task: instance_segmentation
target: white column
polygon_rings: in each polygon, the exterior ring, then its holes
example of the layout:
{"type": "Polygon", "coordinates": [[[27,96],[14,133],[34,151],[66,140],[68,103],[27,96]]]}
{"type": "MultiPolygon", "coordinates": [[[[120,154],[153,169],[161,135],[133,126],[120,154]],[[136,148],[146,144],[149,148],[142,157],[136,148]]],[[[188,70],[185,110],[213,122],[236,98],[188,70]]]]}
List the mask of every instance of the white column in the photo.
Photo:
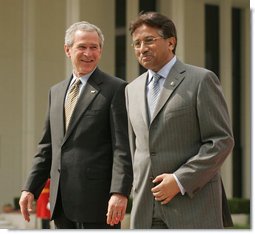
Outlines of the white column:
{"type": "Polygon", "coordinates": [[[35,149],[35,98],[35,67],[34,63],[35,59],[34,46],[35,39],[34,34],[35,21],[34,8],[34,0],[23,0],[23,42],[22,40],[23,53],[22,62],[23,60],[22,75],[22,160],[22,182],[24,182],[29,170],[31,167],[32,157],[34,153],[35,149]]]}
{"type": "Polygon", "coordinates": [[[101,58],[99,66],[103,70],[107,73],[114,75],[115,71],[114,67],[115,65],[115,0],[106,0],[108,1],[102,0],[81,0],[80,3],[80,20],[84,20],[96,25],[101,29],[105,37],[105,42],[103,50],[102,58],[101,58]]]}
{"type": "MultiPolygon", "coordinates": [[[[251,68],[250,60],[251,56],[251,51],[250,44],[251,46],[250,31],[250,11],[249,6],[245,6],[247,7],[243,11],[243,19],[242,17],[244,27],[242,27],[242,35],[244,35],[242,39],[246,43],[242,43],[244,52],[242,56],[245,59],[242,59],[243,75],[243,81],[242,94],[243,92],[242,109],[243,116],[242,125],[242,136],[243,154],[244,158],[243,163],[243,179],[242,183],[243,187],[243,196],[250,199],[251,189],[251,146],[251,105],[251,72],[250,74],[251,68]]],[[[253,25],[255,22],[252,22],[253,25]]],[[[253,41],[254,43],[254,38],[253,41]]]]}
{"type": "Polygon", "coordinates": [[[80,0],[66,0],[66,25],[68,28],[71,24],[77,22],[75,21],[79,21],[80,17],[80,0]]]}
{"type": "Polygon", "coordinates": [[[157,7],[158,11],[164,15],[168,16],[171,20],[172,19],[173,7],[173,1],[177,2],[175,3],[179,2],[175,0],[158,0],[157,3],[157,7]]]}
{"type": "MultiPolygon", "coordinates": [[[[252,100],[251,105],[251,109],[252,111],[251,116],[253,120],[251,134],[252,138],[251,143],[251,155],[254,156],[255,154],[255,129],[254,125],[255,111],[255,81],[254,83],[255,77],[255,43],[254,45],[255,37],[255,1],[252,1],[251,4],[251,38],[252,42],[251,55],[251,80],[252,78],[253,82],[251,82],[251,96],[252,100]]],[[[249,168],[253,167],[253,169],[251,173],[253,179],[251,195],[252,193],[254,196],[254,180],[255,176],[254,163],[254,158],[252,164],[249,168]]],[[[253,224],[255,223],[255,219],[254,215],[251,215],[251,223],[253,224]]],[[[255,206],[253,205],[252,204],[251,214],[254,214],[255,210],[255,206]]]]}
{"type": "MultiPolygon", "coordinates": [[[[231,61],[232,55],[232,47],[231,16],[231,0],[220,1],[220,59],[220,76],[223,89],[226,100],[228,106],[230,117],[232,116],[232,59],[231,61]]],[[[233,186],[232,185],[233,181],[232,170],[232,161],[233,159],[231,154],[226,160],[223,165],[221,172],[224,184],[228,198],[232,196],[232,190],[233,186]]]]}
{"type": "MultiPolygon", "coordinates": [[[[180,35],[184,37],[180,39],[184,40],[179,43],[184,43],[185,47],[184,53],[185,55],[184,59],[186,63],[189,63],[198,66],[205,67],[205,19],[204,8],[205,10],[204,0],[185,0],[182,6],[184,10],[183,14],[185,18],[184,26],[183,28],[186,35],[180,35]]],[[[178,27],[177,32],[178,34],[178,27]]],[[[175,13],[178,14],[178,12],[175,13]]],[[[178,44],[177,47],[178,50],[178,44]]]]}
{"type": "Polygon", "coordinates": [[[160,0],[158,3],[159,11],[163,14],[169,17],[174,23],[176,27],[177,33],[177,43],[176,54],[178,58],[184,62],[189,63],[200,66],[204,66],[204,4],[203,0],[160,0]],[[193,13],[196,12],[196,14],[193,13]]]}
{"type": "Polygon", "coordinates": [[[126,79],[129,83],[139,75],[139,65],[134,53],[134,49],[131,47],[132,39],[130,35],[130,33],[128,29],[131,21],[132,21],[138,16],[139,10],[139,1],[137,0],[133,0],[131,1],[127,1],[127,14],[126,18],[127,26],[126,33],[127,37],[126,44],[126,62],[127,60],[126,67],[126,79]]]}
{"type": "MultiPolygon", "coordinates": [[[[170,15],[171,21],[172,19],[176,27],[177,33],[177,43],[176,54],[178,58],[184,62],[186,62],[185,59],[186,43],[187,38],[186,37],[185,18],[186,18],[185,13],[185,7],[186,1],[184,0],[171,0],[173,1],[169,2],[171,4],[170,8],[171,10],[170,15]]],[[[168,4],[166,2],[166,0],[160,0],[165,3],[164,4],[164,5],[168,4]]]]}
{"type": "MultiPolygon", "coordinates": [[[[74,23],[79,21],[80,17],[80,0],[66,0],[66,29],[74,23]]],[[[72,72],[72,66],[69,58],[66,57],[66,67],[65,65],[66,73],[66,78],[69,77],[72,72]]]]}

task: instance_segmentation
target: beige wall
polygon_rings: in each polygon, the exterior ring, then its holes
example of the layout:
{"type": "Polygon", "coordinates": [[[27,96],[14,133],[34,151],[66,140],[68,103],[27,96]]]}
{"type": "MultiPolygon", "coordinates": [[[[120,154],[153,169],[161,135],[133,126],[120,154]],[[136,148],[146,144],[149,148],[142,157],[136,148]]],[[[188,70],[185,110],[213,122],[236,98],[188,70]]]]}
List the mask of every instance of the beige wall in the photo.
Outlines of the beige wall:
{"type": "Polygon", "coordinates": [[[0,207],[6,203],[13,203],[13,198],[20,195],[20,188],[26,177],[28,172],[31,167],[32,159],[36,149],[36,145],[40,139],[46,113],[48,93],[49,88],[54,84],[68,77],[71,73],[70,61],[66,59],[63,49],[64,39],[64,35],[66,28],[76,21],[85,20],[98,25],[102,30],[106,39],[103,56],[100,63],[100,67],[110,74],[114,74],[115,25],[114,20],[114,0],[81,0],[53,0],[0,0],[0,30],[1,32],[0,41],[2,48],[0,54],[1,79],[0,94],[0,104],[3,110],[0,116],[0,183],[1,187],[0,200],[0,207]]]}
{"type": "Polygon", "coordinates": [[[110,74],[114,75],[115,55],[115,15],[114,10],[115,12],[115,7],[114,0],[109,0],[105,1],[101,0],[88,0],[84,1],[80,0],[81,3],[80,8],[80,20],[86,20],[100,27],[104,34],[105,38],[105,44],[102,59],[100,63],[100,68],[109,73],[110,74]]]}
{"type": "Polygon", "coordinates": [[[14,194],[17,194],[17,189],[20,185],[21,181],[20,175],[22,171],[20,166],[22,161],[21,152],[21,134],[22,130],[21,126],[22,116],[22,102],[21,98],[22,94],[22,49],[21,45],[22,37],[22,14],[19,9],[23,6],[21,2],[12,0],[9,4],[5,4],[6,1],[1,0],[0,3],[0,43],[1,47],[0,54],[0,66],[1,72],[0,79],[1,83],[0,88],[0,104],[1,108],[0,121],[0,184],[1,188],[0,197],[0,205],[8,201],[12,202],[12,198],[14,194]],[[15,3],[16,7],[12,7],[15,3]]]}
{"type": "MultiPolygon", "coordinates": [[[[21,186],[31,166],[32,158],[42,131],[47,104],[48,91],[50,86],[69,76],[71,71],[70,62],[66,59],[63,51],[64,35],[66,28],[72,23],[79,20],[86,20],[99,26],[105,35],[105,45],[100,67],[110,74],[114,74],[115,48],[115,0],[0,0],[0,43],[1,47],[0,54],[0,67],[1,71],[0,82],[0,104],[1,108],[0,121],[0,207],[6,203],[12,203],[15,196],[19,196],[21,186]]],[[[176,24],[178,31],[178,39],[177,56],[185,62],[197,65],[204,66],[204,2],[211,2],[215,4],[220,4],[221,24],[221,49],[222,85],[231,111],[231,66],[230,26],[230,7],[236,5],[246,8],[244,18],[247,25],[244,29],[245,41],[245,52],[243,59],[245,69],[243,87],[244,91],[243,106],[244,119],[242,125],[242,138],[244,146],[244,189],[246,197],[250,197],[250,97],[249,28],[249,0],[157,0],[157,6],[159,11],[170,16],[176,24]]],[[[127,80],[130,81],[138,75],[138,64],[130,47],[131,39],[126,29],[128,39],[126,48],[127,56],[127,80]]],[[[231,196],[232,172],[231,157],[223,166],[222,172],[228,195],[231,196]]],[[[138,12],[138,0],[127,0],[127,22],[133,19],[138,12]]]]}

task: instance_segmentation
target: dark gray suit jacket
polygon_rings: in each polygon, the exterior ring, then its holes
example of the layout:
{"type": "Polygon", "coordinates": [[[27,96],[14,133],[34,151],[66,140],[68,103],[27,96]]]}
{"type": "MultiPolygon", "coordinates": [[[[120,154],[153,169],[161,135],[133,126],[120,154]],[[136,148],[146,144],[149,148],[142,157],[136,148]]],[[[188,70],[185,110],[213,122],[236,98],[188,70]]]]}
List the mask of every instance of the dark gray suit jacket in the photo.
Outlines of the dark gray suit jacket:
{"type": "Polygon", "coordinates": [[[166,79],[155,110],[151,123],[148,124],[146,102],[146,86],[147,72],[136,79],[126,87],[126,102],[129,119],[129,135],[134,172],[133,199],[133,205],[131,215],[131,228],[151,228],[154,200],[151,190],[153,185],[150,179],[164,173],[174,173],[186,191],[185,195],[178,194],[166,205],[161,205],[158,201],[156,204],[163,220],[170,228],[221,228],[225,225],[231,224],[231,218],[228,212],[220,175],[220,167],[233,148],[234,142],[227,108],[219,80],[214,73],[205,69],[185,64],[177,60],[166,79]]]}
{"type": "Polygon", "coordinates": [[[66,134],[64,128],[64,105],[65,95],[71,79],[64,80],[51,88],[49,95],[49,105],[47,117],[42,138],[38,146],[38,151],[34,158],[33,166],[23,189],[32,192],[37,199],[47,178],[51,177],[50,196],[50,203],[51,213],[54,214],[57,196],[60,189],[63,204],[63,208],[67,217],[73,221],[82,222],[105,222],[107,210],[108,202],[111,193],[119,193],[128,196],[130,192],[132,184],[132,170],[130,153],[128,141],[127,119],[126,112],[124,91],[126,84],[123,80],[109,76],[101,71],[97,68],[90,77],[80,96],[70,122],[69,127],[66,134]]]}

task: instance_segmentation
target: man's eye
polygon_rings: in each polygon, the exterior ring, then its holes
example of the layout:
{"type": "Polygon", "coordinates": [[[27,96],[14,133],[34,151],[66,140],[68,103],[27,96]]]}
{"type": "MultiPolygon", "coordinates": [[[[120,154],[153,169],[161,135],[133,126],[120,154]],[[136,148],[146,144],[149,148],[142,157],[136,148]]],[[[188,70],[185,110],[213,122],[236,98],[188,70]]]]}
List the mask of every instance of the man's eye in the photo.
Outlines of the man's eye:
{"type": "Polygon", "coordinates": [[[136,41],[132,44],[136,47],[138,47],[142,44],[141,43],[140,41],[136,41]]]}
{"type": "Polygon", "coordinates": [[[150,44],[155,40],[152,38],[145,38],[144,41],[146,44],[150,44]]]}

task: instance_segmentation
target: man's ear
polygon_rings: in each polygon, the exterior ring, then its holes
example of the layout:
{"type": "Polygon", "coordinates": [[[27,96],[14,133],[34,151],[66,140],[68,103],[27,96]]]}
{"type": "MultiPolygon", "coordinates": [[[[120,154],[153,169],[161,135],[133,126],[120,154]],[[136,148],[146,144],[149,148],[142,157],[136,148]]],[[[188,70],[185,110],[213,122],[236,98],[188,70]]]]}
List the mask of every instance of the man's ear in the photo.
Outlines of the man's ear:
{"type": "Polygon", "coordinates": [[[171,50],[172,51],[173,51],[176,45],[176,38],[174,37],[170,37],[169,40],[169,47],[171,50]]]}
{"type": "Polygon", "coordinates": [[[70,58],[71,57],[70,52],[70,47],[66,45],[64,45],[64,50],[67,57],[70,58]]]}

